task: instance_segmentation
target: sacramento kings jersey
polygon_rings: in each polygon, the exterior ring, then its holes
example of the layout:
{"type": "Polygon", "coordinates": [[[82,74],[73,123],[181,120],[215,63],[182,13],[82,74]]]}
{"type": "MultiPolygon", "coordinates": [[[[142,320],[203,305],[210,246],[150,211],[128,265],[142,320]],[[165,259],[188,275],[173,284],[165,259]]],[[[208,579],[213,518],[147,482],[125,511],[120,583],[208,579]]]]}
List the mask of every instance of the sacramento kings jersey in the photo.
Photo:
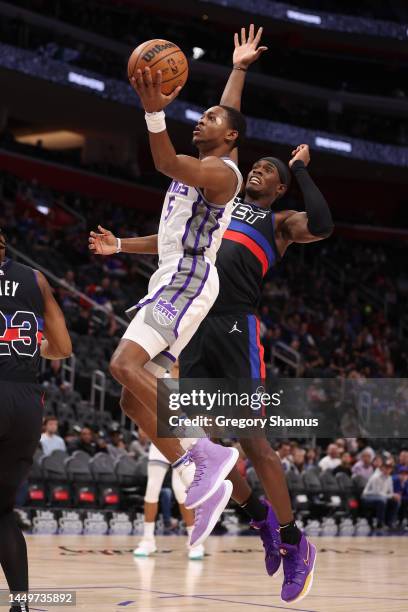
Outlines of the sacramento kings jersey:
{"type": "Polygon", "coordinates": [[[40,346],[43,332],[44,320],[44,306],[42,293],[33,269],[22,264],[6,258],[0,268],[0,380],[33,383],[37,382],[40,359],[40,346]]]}
{"type": "Polygon", "coordinates": [[[240,191],[242,183],[242,176],[236,164],[230,158],[222,158],[224,162],[233,169],[238,179],[235,193],[233,198],[223,206],[217,206],[210,203],[206,200],[200,188],[186,185],[175,180],[170,184],[165,197],[159,228],[158,238],[159,266],[168,258],[178,254],[191,255],[205,255],[213,264],[216,258],[216,254],[221,242],[223,234],[230,221],[232,207],[236,194],[240,191]]]}
{"type": "Polygon", "coordinates": [[[216,265],[219,277],[220,287],[219,294],[210,314],[217,314],[239,312],[255,313],[260,299],[263,279],[268,270],[279,258],[274,235],[275,214],[269,209],[261,208],[240,198],[236,198],[233,207],[230,223],[224,235],[221,247],[218,252],[216,265]]]}

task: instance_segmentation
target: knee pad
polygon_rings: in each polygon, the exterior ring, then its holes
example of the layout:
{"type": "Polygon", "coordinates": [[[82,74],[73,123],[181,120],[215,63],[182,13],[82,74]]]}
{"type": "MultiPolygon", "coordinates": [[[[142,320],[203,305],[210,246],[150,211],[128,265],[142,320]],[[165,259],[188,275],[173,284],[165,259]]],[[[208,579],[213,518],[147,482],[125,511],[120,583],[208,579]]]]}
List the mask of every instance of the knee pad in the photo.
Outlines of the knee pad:
{"type": "Polygon", "coordinates": [[[172,488],[176,499],[179,504],[184,504],[186,497],[186,487],[183,483],[179,474],[176,470],[172,469],[172,488]]]}
{"type": "Polygon", "coordinates": [[[167,464],[156,462],[149,462],[147,472],[148,478],[144,500],[145,502],[150,503],[156,503],[159,501],[159,497],[163,482],[169,466],[167,464]]]}

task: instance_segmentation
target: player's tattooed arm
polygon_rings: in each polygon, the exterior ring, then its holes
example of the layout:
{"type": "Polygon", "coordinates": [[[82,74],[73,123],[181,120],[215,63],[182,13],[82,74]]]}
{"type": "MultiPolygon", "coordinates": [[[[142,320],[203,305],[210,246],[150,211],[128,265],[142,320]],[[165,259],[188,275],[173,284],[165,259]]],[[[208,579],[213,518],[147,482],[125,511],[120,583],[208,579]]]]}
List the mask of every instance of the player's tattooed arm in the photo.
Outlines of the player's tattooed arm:
{"type": "Polygon", "coordinates": [[[44,302],[44,338],[41,344],[41,356],[47,359],[63,359],[69,357],[72,352],[72,346],[71,339],[68,332],[64,316],[58,304],[55,299],[50,286],[44,275],[40,271],[35,271],[44,302]]]}
{"type": "Polygon", "coordinates": [[[233,68],[222,95],[220,103],[234,108],[240,111],[243,90],[245,81],[246,73],[250,65],[256,61],[263,52],[268,49],[264,46],[258,47],[261,39],[263,28],[260,27],[255,36],[255,29],[253,24],[251,24],[247,36],[245,27],[241,28],[241,38],[237,32],[234,36],[233,68]]]}
{"type": "Polygon", "coordinates": [[[158,238],[157,234],[143,237],[121,238],[119,243],[118,238],[109,230],[98,224],[98,232],[91,231],[89,238],[89,248],[95,255],[111,255],[119,252],[138,254],[158,254],[158,238]]]}

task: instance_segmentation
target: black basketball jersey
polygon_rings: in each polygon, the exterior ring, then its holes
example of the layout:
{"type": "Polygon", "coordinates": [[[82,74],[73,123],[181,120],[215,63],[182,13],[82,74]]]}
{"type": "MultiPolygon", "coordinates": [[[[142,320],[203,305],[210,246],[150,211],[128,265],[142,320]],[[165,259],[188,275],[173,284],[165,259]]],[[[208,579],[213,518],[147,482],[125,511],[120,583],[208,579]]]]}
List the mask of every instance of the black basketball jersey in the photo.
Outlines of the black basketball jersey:
{"type": "Polygon", "coordinates": [[[42,293],[37,281],[34,269],[6,258],[0,267],[0,380],[33,383],[37,382],[40,359],[40,347],[44,325],[44,305],[42,293]]]}
{"type": "Polygon", "coordinates": [[[231,221],[224,234],[221,246],[217,254],[216,266],[218,271],[220,286],[218,297],[210,313],[215,314],[242,312],[252,313],[256,311],[261,295],[263,279],[267,271],[280,258],[276,246],[274,232],[275,214],[269,209],[261,208],[240,198],[235,198],[231,221]]]}

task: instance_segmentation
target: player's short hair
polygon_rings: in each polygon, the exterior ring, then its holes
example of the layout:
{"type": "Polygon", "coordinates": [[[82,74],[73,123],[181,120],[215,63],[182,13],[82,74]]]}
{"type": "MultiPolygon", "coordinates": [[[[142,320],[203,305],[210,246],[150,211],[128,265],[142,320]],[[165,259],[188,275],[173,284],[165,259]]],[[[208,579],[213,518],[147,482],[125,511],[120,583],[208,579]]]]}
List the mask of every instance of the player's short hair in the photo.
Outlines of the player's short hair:
{"type": "Polygon", "coordinates": [[[241,144],[245,138],[246,132],[246,121],[244,115],[239,111],[229,106],[225,105],[218,105],[225,110],[228,116],[230,127],[238,132],[238,136],[234,142],[233,148],[241,144]]]}

